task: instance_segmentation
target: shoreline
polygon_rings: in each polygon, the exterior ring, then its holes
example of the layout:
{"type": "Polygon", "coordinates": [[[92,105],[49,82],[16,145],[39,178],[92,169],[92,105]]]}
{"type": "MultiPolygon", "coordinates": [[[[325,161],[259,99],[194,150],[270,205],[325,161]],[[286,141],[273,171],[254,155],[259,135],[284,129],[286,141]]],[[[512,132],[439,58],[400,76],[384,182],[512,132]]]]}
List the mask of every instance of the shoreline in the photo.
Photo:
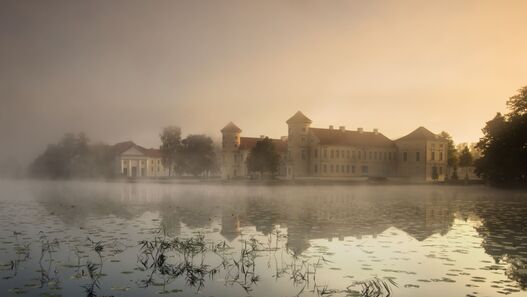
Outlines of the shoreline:
{"type": "MultiPolygon", "coordinates": [[[[329,186],[333,185],[346,186],[379,186],[383,185],[398,186],[414,186],[418,185],[425,186],[476,186],[487,185],[483,180],[471,180],[467,181],[461,180],[455,181],[419,181],[403,179],[370,179],[366,178],[346,179],[330,179],[298,178],[293,180],[279,179],[236,179],[224,180],[218,177],[206,178],[182,177],[175,177],[173,178],[100,178],[84,179],[80,178],[76,179],[47,179],[25,178],[9,178],[1,180],[24,181],[78,181],[116,183],[160,184],[189,184],[212,185],[223,185],[227,186],[232,185],[263,186],[329,186]]],[[[517,188],[515,187],[505,187],[508,188],[517,188]]]]}

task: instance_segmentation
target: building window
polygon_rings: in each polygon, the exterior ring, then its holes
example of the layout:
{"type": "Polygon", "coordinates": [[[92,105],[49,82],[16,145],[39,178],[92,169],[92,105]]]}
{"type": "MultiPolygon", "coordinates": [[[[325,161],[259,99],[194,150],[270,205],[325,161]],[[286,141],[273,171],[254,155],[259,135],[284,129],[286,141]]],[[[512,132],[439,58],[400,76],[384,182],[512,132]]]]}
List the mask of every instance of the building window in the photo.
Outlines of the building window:
{"type": "Polygon", "coordinates": [[[373,152],[369,151],[369,160],[373,159],[372,158],[372,153],[373,152]]]}
{"type": "Polygon", "coordinates": [[[318,167],[315,163],[314,168],[314,173],[317,173],[318,171],[318,167]]]}
{"type": "Polygon", "coordinates": [[[439,175],[442,175],[443,173],[443,167],[441,166],[439,166],[439,175]]]}
{"type": "Polygon", "coordinates": [[[367,175],[368,173],[368,166],[362,166],[361,171],[362,169],[362,174],[367,175]]]}
{"type": "Polygon", "coordinates": [[[355,165],[352,165],[351,168],[352,173],[355,173],[355,165]]]}
{"type": "Polygon", "coordinates": [[[347,150],[347,159],[350,159],[351,154],[350,156],[350,150],[347,150]]]}
{"type": "Polygon", "coordinates": [[[302,160],[305,160],[306,156],[305,155],[305,150],[302,150],[301,152],[301,156],[302,160]]]}
{"type": "Polygon", "coordinates": [[[419,162],[420,160],[420,152],[416,152],[416,161],[419,162]]]}
{"type": "Polygon", "coordinates": [[[330,172],[333,173],[334,169],[334,167],[332,163],[330,166],[330,172]]]}
{"type": "Polygon", "coordinates": [[[352,159],[355,159],[356,158],[355,151],[352,151],[352,159]]]}
{"type": "Polygon", "coordinates": [[[392,160],[392,152],[389,152],[388,155],[388,160],[392,160]]]}
{"type": "Polygon", "coordinates": [[[350,166],[348,165],[346,165],[346,173],[349,173],[350,171],[350,166]]]}
{"type": "Polygon", "coordinates": [[[333,159],[334,157],[334,152],[332,148],[330,151],[330,158],[333,159]]]}
{"type": "Polygon", "coordinates": [[[334,167],[337,167],[335,168],[337,173],[339,173],[339,170],[340,166],[338,164],[334,167]]]}
{"type": "Polygon", "coordinates": [[[439,152],[439,161],[443,161],[443,152],[439,152]]]}
{"type": "Polygon", "coordinates": [[[383,157],[384,160],[387,160],[387,152],[384,152],[383,157]]]}
{"type": "Polygon", "coordinates": [[[339,158],[340,157],[340,153],[339,155],[340,151],[338,150],[336,150],[336,158],[339,158]]]}
{"type": "Polygon", "coordinates": [[[323,154],[325,159],[327,159],[327,150],[325,147],[323,154]]]}
{"type": "Polygon", "coordinates": [[[318,149],[315,149],[314,152],[314,158],[318,158],[318,149]]]}
{"type": "Polygon", "coordinates": [[[361,151],[359,151],[357,153],[358,155],[358,159],[361,160],[361,151]]]}
{"type": "Polygon", "coordinates": [[[431,154],[431,160],[434,161],[435,159],[435,151],[432,151],[431,154]]]}
{"type": "Polygon", "coordinates": [[[406,162],[407,160],[407,152],[403,152],[403,161],[406,162]]]}
{"type": "Polygon", "coordinates": [[[327,168],[326,164],[323,164],[323,172],[326,173],[327,172],[327,168]]]}

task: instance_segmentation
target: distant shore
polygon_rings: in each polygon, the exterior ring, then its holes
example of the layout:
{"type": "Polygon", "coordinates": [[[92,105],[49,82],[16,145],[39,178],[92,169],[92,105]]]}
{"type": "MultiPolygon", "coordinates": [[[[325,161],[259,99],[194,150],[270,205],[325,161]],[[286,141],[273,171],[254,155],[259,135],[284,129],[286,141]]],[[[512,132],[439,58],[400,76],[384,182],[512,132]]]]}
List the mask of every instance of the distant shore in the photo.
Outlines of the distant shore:
{"type": "Polygon", "coordinates": [[[218,177],[205,178],[183,177],[176,177],[172,178],[135,178],[137,179],[125,178],[111,179],[106,181],[113,182],[142,183],[181,184],[212,184],[235,185],[483,185],[486,183],[481,180],[471,180],[467,181],[463,180],[451,181],[421,181],[402,179],[372,178],[337,179],[304,178],[288,179],[283,179],[279,178],[275,179],[235,179],[225,180],[218,177]]]}

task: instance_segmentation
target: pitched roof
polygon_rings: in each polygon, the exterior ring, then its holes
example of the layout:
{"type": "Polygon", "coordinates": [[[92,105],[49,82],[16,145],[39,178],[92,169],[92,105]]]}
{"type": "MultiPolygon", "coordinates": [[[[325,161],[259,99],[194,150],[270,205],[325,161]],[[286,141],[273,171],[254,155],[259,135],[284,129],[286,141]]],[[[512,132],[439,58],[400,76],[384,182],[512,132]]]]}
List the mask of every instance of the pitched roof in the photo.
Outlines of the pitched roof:
{"type": "Polygon", "coordinates": [[[321,145],[356,145],[379,146],[394,146],[394,142],[382,134],[373,132],[363,132],[346,130],[342,131],[338,129],[330,129],[314,128],[310,128],[310,130],[319,140],[321,145]]]}
{"type": "MultiPolygon", "coordinates": [[[[256,144],[256,142],[257,142],[263,139],[262,138],[250,137],[240,137],[240,145],[239,149],[242,150],[249,150],[253,148],[256,144]]],[[[284,141],[280,139],[271,139],[272,142],[277,152],[286,152],[287,150],[287,141],[284,141]]]]}
{"type": "Polygon", "coordinates": [[[427,129],[421,126],[407,135],[400,138],[395,141],[399,141],[403,140],[405,141],[414,140],[440,140],[444,139],[442,137],[438,135],[433,133],[427,129]]]}
{"type": "Polygon", "coordinates": [[[242,130],[238,127],[231,121],[222,129],[221,128],[221,132],[241,132],[242,130]]]}
{"type": "Polygon", "coordinates": [[[313,122],[300,111],[297,111],[293,116],[285,122],[289,124],[294,122],[297,123],[311,123],[313,122]]]}
{"type": "Polygon", "coordinates": [[[114,153],[120,154],[124,152],[130,148],[136,145],[133,141],[126,141],[115,144],[112,148],[114,153]]]}
{"type": "Polygon", "coordinates": [[[114,153],[119,155],[131,148],[134,147],[141,152],[146,156],[154,158],[160,158],[162,157],[161,152],[159,149],[150,148],[150,149],[145,148],[136,144],[132,141],[124,141],[126,142],[121,142],[114,145],[113,146],[113,151],[114,153]]]}

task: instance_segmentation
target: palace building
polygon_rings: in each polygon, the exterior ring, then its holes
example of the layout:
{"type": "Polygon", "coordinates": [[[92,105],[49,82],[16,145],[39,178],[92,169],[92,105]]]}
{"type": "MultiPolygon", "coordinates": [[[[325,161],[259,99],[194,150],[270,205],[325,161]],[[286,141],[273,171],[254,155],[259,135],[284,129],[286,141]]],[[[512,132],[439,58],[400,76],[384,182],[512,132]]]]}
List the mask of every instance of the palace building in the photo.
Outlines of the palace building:
{"type": "MultiPolygon", "coordinates": [[[[424,181],[444,180],[447,173],[447,140],[423,127],[418,128],[404,137],[394,140],[388,138],[376,129],[372,131],[365,131],[361,128],[354,130],[346,130],[345,126],[324,128],[317,128],[311,127],[312,121],[299,111],[286,121],[288,128],[288,136],[272,140],[275,147],[280,156],[279,176],[290,179],[301,178],[336,178],[341,179],[363,177],[405,178],[424,181]]],[[[250,173],[247,169],[246,160],[252,148],[260,138],[246,137],[241,137],[242,130],[231,122],[222,129],[222,178],[226,179],[247,177],[250,173]]]]}

